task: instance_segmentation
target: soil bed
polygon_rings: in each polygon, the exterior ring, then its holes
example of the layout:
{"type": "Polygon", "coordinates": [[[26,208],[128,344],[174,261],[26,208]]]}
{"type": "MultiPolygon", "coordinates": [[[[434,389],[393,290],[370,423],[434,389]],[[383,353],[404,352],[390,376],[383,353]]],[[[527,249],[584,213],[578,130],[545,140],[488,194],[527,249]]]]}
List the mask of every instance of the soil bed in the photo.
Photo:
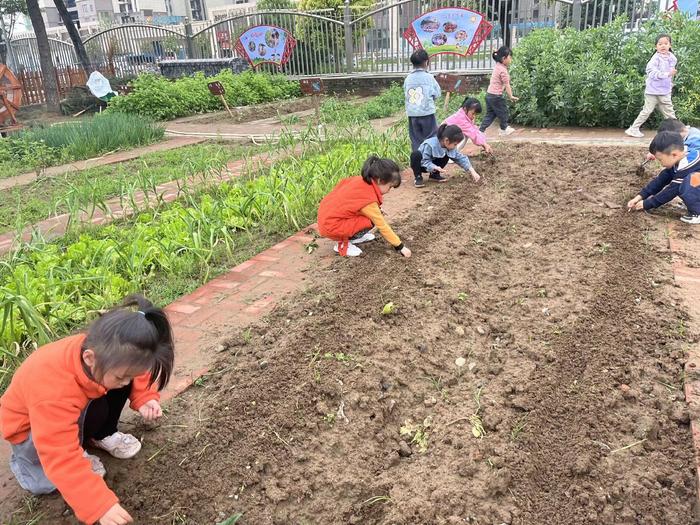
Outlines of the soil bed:
{"type": "Polygon", "coordinates": [[[230,116],[227,111],[222,111],[211,114],[208,114],[186,117],[170,121],[172,123],[179,123],[206,124],[210,123],[225,122],[233,124],[243,123],[297,112],[314,109],[314,102],[312,97],[302,97],[294,99],[278,101],[248,106],[236,107],[231,108],[234,117],[230,116]]]}
{"type": "MultiPolygon", "coordinates": [[[[315,266],[307,291],[284,302],[261,324],[229,338],[218,370],[172,403],[160,429],[145,433],[144,450],[134,462],[107,461],[108,479],[138,523],[214,524],[242,511],[241,524],[614,524],[692,524],[697,493],[692,445],[682,387],[683,352],[691,340],[687,317],[673,296],[662,218],[627,213],[619,208],[642,184],[633,172],[643,151],[632,149],[512,144],[497,146],[497,162],[476,162],[487,183],[477,186],[462,177],[424,190],[424,201],[407,220],[396,226],[416,255],[410,260],[399,259],[382,241],[368,245],[362,258],[315,266]],[[425,423],[425,452],[399,429],[425,423]],[[471,432],[479,419],[484,426],[482,439],[471,432]],[[397,307],[393,315],[380,314],[389,301],[397,307]]],[[[46,523],[70,523],[57,496],[41,500],[46,523]]]]}

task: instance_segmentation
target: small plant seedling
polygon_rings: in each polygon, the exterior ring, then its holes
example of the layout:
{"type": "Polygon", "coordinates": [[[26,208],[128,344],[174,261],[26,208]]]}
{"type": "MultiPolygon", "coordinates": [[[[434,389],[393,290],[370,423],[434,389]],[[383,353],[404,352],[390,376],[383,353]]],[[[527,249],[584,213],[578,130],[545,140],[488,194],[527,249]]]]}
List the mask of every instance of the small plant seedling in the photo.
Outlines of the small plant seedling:
{"type": "Polygon", "coordinates": [[[474,413],[469,416],[469,421],[472,427],[472,434],[477,438],[481,438],[485,435],[485,431],[483,427],[482,421],[479,415],[480,409],[480,400],[481,394],[483,387],[478,389],[475,393],[474,398],[476,405],[476,409],[474,413]]]}
{"type": "Polygon", "coordinates": [[[349,363],[355,360],[354,356],[340,352],[334,353],[326,353],[323,355],[324,359],[333,359],[339,362],[345,363],[349,363]]]}
{"type": "Polygon", "coordinates": [[[206,375],[204,375],[199,377],[194,380],[193,385],[196,387],[203,387],[208,379],[206,375]]]}
{"type": "Polygon", "coordinates": [[[324,415],[322,419],[326,423],[330,426],[334,425],[336,421],[336,414],[332,412],[330,412],[325,415],[324,415]]]}
{"type": "Polygon", "coordinates": [[[527,419],[528,415],[526,414],[518,420],[514,426],[511,430],[510,436],[512,441],[516,441],[527,425],[527,419]]]}
{"type": "Polygon", "coordinates": [[[598,244],[598,248],[597,249],[599,253],[603,254],[607,254],[610,250],[613,247],[608,243],[603,242],[598,244]]]}
{"type": "Polygon", "coordinates": [[[384,306],[381,311],[382,315],[390,315],[396,312],[396,305],[392,302],[387,302],[384,306]]]}
{"type": "Polygon", "coordinates": [[[546,298],[547,296],[547,290],[544,288],[540,288],[537,293],[538,297],[542,298],[546,298]]]}
{"type": "Polygon", "coordinates": [[[408,419],[400,429],[400,435],[411,438],[410,444],[416,444],[420,453],[425,453],[428,448],[429,429],[431,425],[431,418],[427,417],[422,423],[414,424],[410,421],[408,419]]]}
{"type": "Polygon", "coordinates": [[[245,329],[242,333],[243,342],[247,345],[251,343],[252,339],[252,332],[250,328],[245,329]]]}
{"type": "Polygon", "coordinates": [[[458,300],[463,302],[467,300],[468,296],[469,295],[465,292],[459,292],[457,296],[457,298],[458,300]]]}
{"type": "Polygon", "coordinates": [[[217,525],[235,525],[243,515],[243,514],[239,513],[236,513],[228,518],[221,522],[217,523],[217,525]]]}
{"type": "Polygon", "coordinates": [[[383,495],[381,496],[374,496],[369,498],[361,503],[361,506],[371,506],[377,503],[387,503],[391,502],[391,498],[387,495],[383,495]]]}
{"type": "Polygon", "coordinates": [[[306,244],[305,247],[306,252],[309,254],[313,253],[319,247],[318,243],[314,240],[306,244]]]}

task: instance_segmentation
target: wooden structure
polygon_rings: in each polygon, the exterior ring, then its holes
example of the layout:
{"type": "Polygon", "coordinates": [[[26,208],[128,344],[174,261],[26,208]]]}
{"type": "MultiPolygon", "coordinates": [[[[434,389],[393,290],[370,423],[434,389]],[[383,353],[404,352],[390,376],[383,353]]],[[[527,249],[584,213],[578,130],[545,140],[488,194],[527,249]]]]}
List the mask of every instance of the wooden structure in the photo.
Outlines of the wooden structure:
{"type": "Polygon", "coordinates": [[[6,65],[0,63],[0,131],[10,131],[20,127],[16,119],[15,114],[19,108],[22,100],[22,87],[13,73],[6,65]]]}

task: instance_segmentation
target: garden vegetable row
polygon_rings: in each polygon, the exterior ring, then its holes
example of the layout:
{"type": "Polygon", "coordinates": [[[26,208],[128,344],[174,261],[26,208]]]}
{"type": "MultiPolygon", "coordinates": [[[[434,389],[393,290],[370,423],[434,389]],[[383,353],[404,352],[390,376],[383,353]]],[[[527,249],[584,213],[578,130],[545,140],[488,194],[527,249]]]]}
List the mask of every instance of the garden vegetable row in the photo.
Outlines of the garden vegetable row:
{"type": "Polygon", "coordinates": [[[338,144],[327,152],[301,158],[291,158],[275,165],[264,175],[223,184],[214,190],[197,195],[190,195],[166,208],[142,214],[129,223],[111,225],[51,244],[31,244],[0,265],[0,309],[3,313],[0,329],[0,389],[4,388],[14,369],[32,346],[65,334],[86,322],[96,311],[112,305],[130,292],[147,290],[162,274],[175,281],[181,275],[192,276],[194,267],[198,272],[198,283],[206,281],[218,257],[235,258],[239,235],[285,235],[314,221],[318,203],[340,178],[356,174],[369,153],[373,153],[398,159],[405,150],[405,137],[389,138],[368,130],[362,134],[366,139],[350,144],[338,144]]]}

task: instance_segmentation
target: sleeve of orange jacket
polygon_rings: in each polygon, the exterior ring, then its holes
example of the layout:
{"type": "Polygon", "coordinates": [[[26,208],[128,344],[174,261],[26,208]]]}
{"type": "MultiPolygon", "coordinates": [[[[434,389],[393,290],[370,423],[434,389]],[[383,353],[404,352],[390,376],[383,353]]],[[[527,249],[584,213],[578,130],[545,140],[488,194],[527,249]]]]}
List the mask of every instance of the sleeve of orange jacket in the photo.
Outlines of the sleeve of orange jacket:
{"type": "Polygon", "coordinates": [[[377,203],[371,203],[360,210],[360,213],[370,219],[375,226],[377,227],[381,234],[391,245],[395,247],[400,245],[401,241],[386,221],[377,203]]]}
{"type": "Polygon", "coordinates": [[[31,422],[31,434],[42,466],[47,477],[56,487],[81,522],[91,524],[98,521],[111,507],[119,501],[117,497],[107,486],[104,480],[97,474],[93,472],[90,460],[83,456],[83,450],[80,445],[78,423],[80,415],[80,408],[58,400],[42,402],[29,407],[29,418],[31,422]]]}
{"type": "Polygon", "coordinates": [[[153,400],[160,400],[160,395],[157,390],[157,381],[149,385],[151,378],[150,371],[133,379],[132,388],[130,396],[130,407],[136,411],[147,402],[153,400]]]}

